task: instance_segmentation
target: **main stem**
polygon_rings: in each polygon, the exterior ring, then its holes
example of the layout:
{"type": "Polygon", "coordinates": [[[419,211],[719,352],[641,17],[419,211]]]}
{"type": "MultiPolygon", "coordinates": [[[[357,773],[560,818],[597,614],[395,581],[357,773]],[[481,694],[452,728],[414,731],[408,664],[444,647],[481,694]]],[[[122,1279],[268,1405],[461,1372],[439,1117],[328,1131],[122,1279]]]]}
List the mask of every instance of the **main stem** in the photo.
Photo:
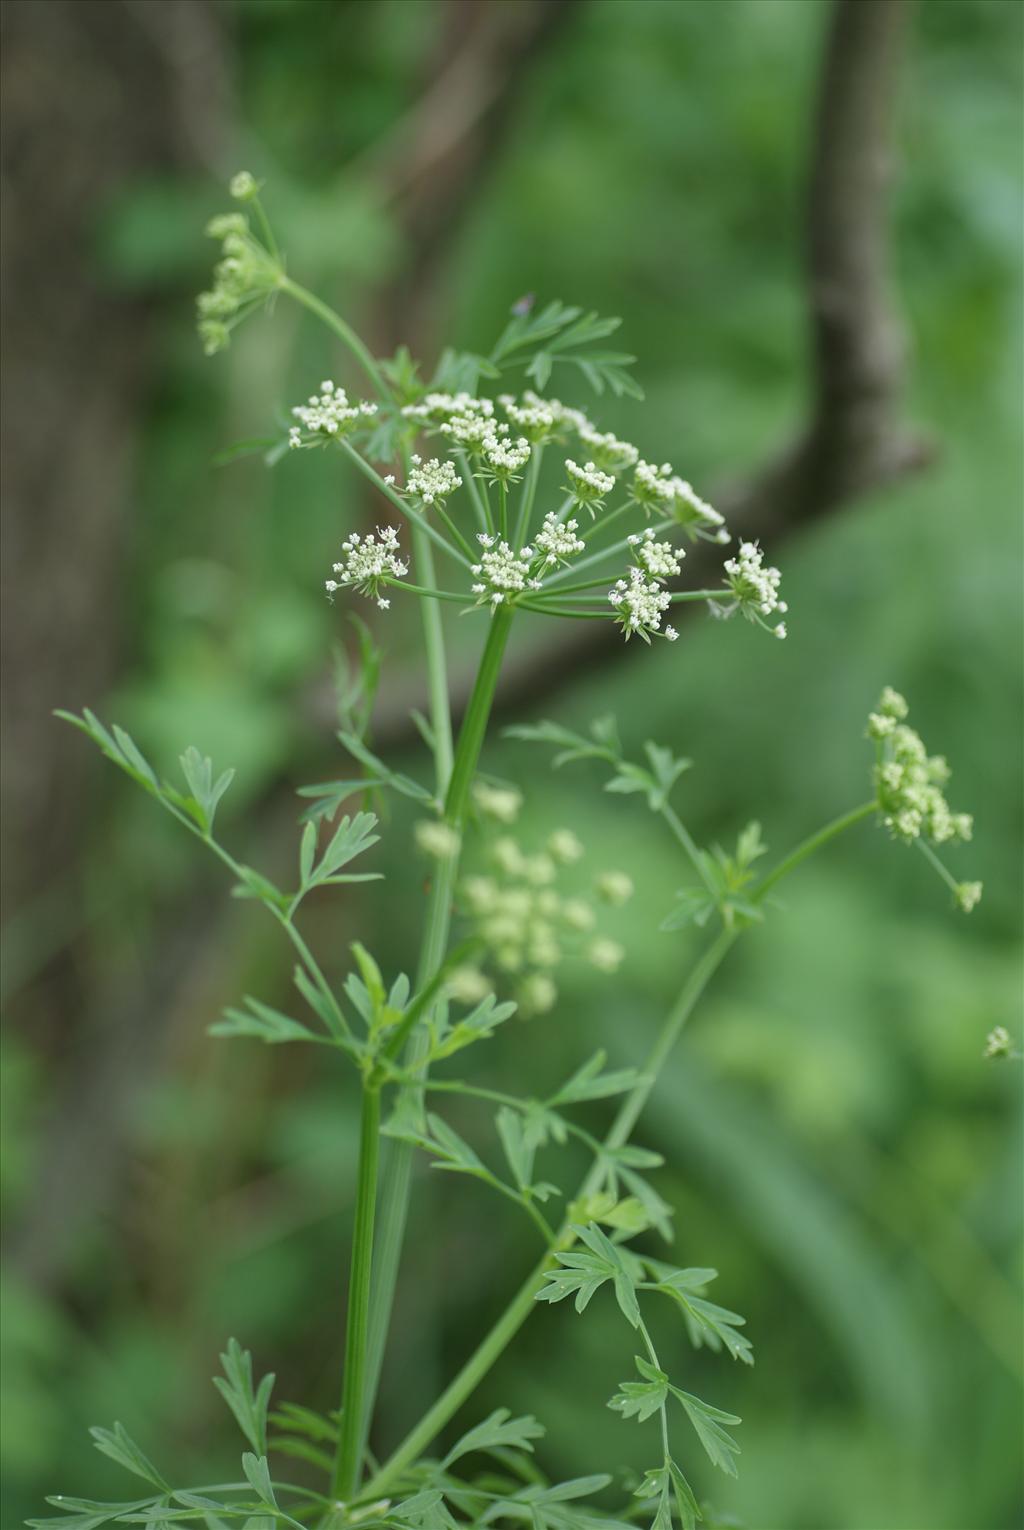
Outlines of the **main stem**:
{"type": "MultiPolygon", "coordinates": [[[[366,1439],[379,1383],[407,1217],[414,1151],[411,1145],[393,1140],[387,1145],[376,1246],[374,1289],[370,1312],[365,1383],[362,1394],[361,1441],[366,1439]]],[[[493,615],[467,710],[461,727],[444,798],[444,820],[459,834],[463,829],[470,791],[484,738],[513,614],[510,607],[498,607],[493,615]]],[[[417,979],[417,989],[431,980],[444,960],[449,938],[452,902],[458,867],[458,853],[439,862],[430,888],[417,979]]],[[[406,1065],[413,1068],[422,1058],[427,1039],[422,1027],[411,1036],[406,1053],[406,1065]]]]}
{"type": "Polygon", "coordinates": [[[332,1484],[333,1497],[342,1501],[349,1501],[358,1489],[361,1472],[362,1446],[362,1401],[366,1379],[367,1348],[380,1132],[380,1091],[378,1087],[363,1085],[357,1191],[348,1300],[340,1437],[332,1484]]]}

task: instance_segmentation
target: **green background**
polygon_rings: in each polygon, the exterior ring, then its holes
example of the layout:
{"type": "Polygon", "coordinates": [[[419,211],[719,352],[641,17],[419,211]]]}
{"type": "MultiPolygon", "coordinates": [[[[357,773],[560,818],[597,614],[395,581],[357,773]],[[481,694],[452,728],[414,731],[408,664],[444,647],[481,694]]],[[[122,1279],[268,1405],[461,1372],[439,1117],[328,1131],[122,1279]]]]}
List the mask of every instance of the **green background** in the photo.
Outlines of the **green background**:
{"type": "MultiPolygon", "coordinates": [[[[985,880],[984,902],[965,920],[921,859],[865,824],[787,883],[783,905],[735,951],[701,1007],[639,1131],[668,1160],[656,1183],[677,1210],[675,1260],[718,1267],[717,1299],[746,1315],[758,1362],[753,1372],[664,1337],[690,1390],[743,1416],[740,1480],[726,1481],[689,1449],[684,1459],[702,1496],[758,1530],[1010,1530],[1020,1517],[1020,1066],[982,1061],[986,1032],[1005,1023],[1020,1045],[1020,432],[1021,8],[998,0],[932,0],[915,8],[901,86],[891,249],[895,285],[911,339],[906,412],[937,444],[927,471],[822,518],[779,548],[791,637],[777,645],[743,622],[687,621],[679,644],[630,648],[505,713],[503,721],[553,716],[573,727],[613,711],[634,754],[651,737],[696,760],[675,800],[699,840],[728,842],[754,816],[775,853],[867,796],[864,719],[884,683],[904,691],[924,740],[953,763],[952,804],[976,812],[974,844],[951,854],[959,874],[985,880]]],[[[4,1289],[4,1524],[39,1510],[46,1491],[116,1496],[117,1473],[88,1447],[86,1426],[121,1418],[174,1480],[235,1475],[233,1427],[207,1380],[229,1332],[279,1375],[279,1396],[336,1405],[356,1104],[351,1077],[319,1058],[206,1039],[205,1026],[243,991],[285,1005],[290,962],[253,907],[229,902],[217,868],[98,759],[83,777],[84,854],[54,871],[48,896],[7,912],[4,1189],[13,1250],[4,1289]],[[43,1282],[17,1257],[23,1230],[39,1215],[43,1166],[69,1115],[98,1104],[120,1122],[100,1190],[72,1157],[62,1192],[88,1206],[43,1282]],[[117,977],[152,973],[160,1026],[140,1065],[102,1003],[117,977]],[[32,994],[70,947],[87,1000],[58,1033],[32,1026],[32,994]],[[110,1052],[110,1094],[75,1087],[110,1052]]],[[[828,8],[814,0],[590,0],[569,10],[554,41],[525,67],[505,124],[426,277],[375,152],[438,68],[452,16],[432,0],[315,4],[269,0],[214,8],[230,93],[221,167],[258,173],[292,272],[390,347],[389,301],[415,319],[428,364],[441,341],[486,349],[523,291],[620,314],[647,402],[572,400],[704,489],[757,466],[796,430],[808,385],[800,225],[807,128],[828,8]]],[[[167,771],[189,741],[239,773],[222,810],[224,839],[271,874],[292,864],[296,785],[346,773],[331,731],[330,662],[348,602],[325,603],[321,586],[344,532],[375,512],[342,464],[324,455],[211,465],[231,440],[263,433],[322,376],[352,377],[331,342],[295,310],[248,322],[227,354],[206,363],[193,342],[191,304],[212,258],[200,229],[225,200],[211,171],[153,171],[118,184],[95,210],[84,255],[90,284],[147,308],[156,338],[133,431],[132,485],[118,554],[117,669],[110,693],[53,697],[120,722],[167,771]]],[[[695,933],[657,933],[687,868],[638,799],[609,798],[586,766],[552,775],[545,752],[494,739],[485,763],[526,790],[525,839],[571,824],[595,868],[622,866],[639,889],[620,922],[629,957],[615,981],[565,968],[557,1011],[507,1030],[470,1060],[475,1079],[523,1093],[547,1089],[597,1046],[635,1062],[701,945],[695,933]]],[[[469,1181],[421,1176],[375,1445],[387,1450],[430,1400],[536,1257],[530,1224],[469,1181]]],[[[633,1353],[608,1301],[577,1318],[566,1306],[539,1311],[464,1415],[466,1425],[501,1403],[545,1422],[544,1466],[566,1475],[653,1461],[653,1426],[625,1425],[604,1407],[633,1353]]],[[[388,805],[380,885],[315,905],[309,935],[336,976],[355,937],[391,972],[414,961],[424,874],[401,803],[388,805]]],[[[382,700],[393,710],[422,697],[415,609],[399,600],[375,628],[388,653],[382,700]]],[[[469,668],[476,628],[449,621],[456,670],[469,668]]],[[[425,777],[425,752],[409,742],[390,762],[425,777]]],[[[475,1142],[490,1142],[485,1115],[452,1113],[475,1142]]],[[[141,999],[129,1019],[141,1034],[158,1020],[141,999]]],[[[50,750],[87,750],[53,723],[50,750]]]]}

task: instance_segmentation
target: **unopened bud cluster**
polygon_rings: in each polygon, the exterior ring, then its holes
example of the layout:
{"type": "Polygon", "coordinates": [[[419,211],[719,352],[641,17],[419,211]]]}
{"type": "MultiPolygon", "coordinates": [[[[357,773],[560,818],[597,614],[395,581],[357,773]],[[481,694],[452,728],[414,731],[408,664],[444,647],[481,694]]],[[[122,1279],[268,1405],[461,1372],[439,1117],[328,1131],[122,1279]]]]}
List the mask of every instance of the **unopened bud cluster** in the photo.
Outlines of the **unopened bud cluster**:
{"type": "Polygon", "coordinates": [[[906,700],[893,690],[887,688],[869,719],[867,734],[879,744],[879,757],[874,773],[878,802],[886,826],[894,836],[909,844],[923,836],[937,846],[950,841],[965,841],[971,838],[973,820],[970,814],[951,811],[942,789],[952,774],[943,756],[929,756],[920,735],[904,721],[908,712],[906,700]]]}
{"type": "MultiPolygon", "coordinates": [[[[942,790],[952,775],[944,756],[929,756],[920,735],[907,724],[908,704],[902,695],[887,686],[868,720],[867,734],[876,744],[877,758],[872,777],[878,806],[884,825],[894,837],[907,844],[922,842],[934,846],[970,840],[974,826],[971,814],[952,811],[942,790]]],[[[929,850],[929,855],[951,887],[957,907],[966,914],[972,911],[981,899],[983,888],[981,881],[954,881],[929,850]]]]}
{"type": "MultiPolygon", "coordinates": [[[[489,844],[487,873],[466,876],[459,891],[464,914],[486,953],[486,962],[514,983],[517,1001],[525,1014],[544,1012],[555,1004],[557,989],[553,973],[569,955],[579,955],[601,971],[612,972],[619,966],[625,954],[618,942],[597,932],[598,914],[594,897],[580,893],[564,894],[557,885],[563,869],[575,865],[584,855],[584,848],[572,830],[560,829],[551,834],[542,850],[529,854],[516,839],[506,833],[489,844]]],[[[632,892],[632,881],[622,872],[605,872],[596,881],[594,891],[607,902],[622,903],[632,892]]],[[[474,794],[478,806],[507,824],[513,816],[502,792],[495,799],[491,789],[477,784],[474,794]]]]}

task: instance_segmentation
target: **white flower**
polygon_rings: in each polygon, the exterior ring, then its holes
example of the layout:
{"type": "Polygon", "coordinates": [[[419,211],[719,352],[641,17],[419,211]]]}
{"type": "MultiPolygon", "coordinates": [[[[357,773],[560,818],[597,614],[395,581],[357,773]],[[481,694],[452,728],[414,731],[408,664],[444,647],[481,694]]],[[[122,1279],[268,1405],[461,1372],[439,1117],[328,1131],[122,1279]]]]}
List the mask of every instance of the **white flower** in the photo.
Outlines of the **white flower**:
{"type": "Polygon", "coordinates": [[[603,873],[598,877],[596,885],[599,896],[605,901],[615,906],[622,905],[632,897],[635,889],[632,879],[623,871],[611,870],[603,873]]]}
{"type": "Polygon", "coordinates": [[[454,465],[449,461],[435,458],[425,462],[417,454],[410,457],[411,467],[406,486],[406,491],[420,500],[425,507],[436,503],[443,504],[447,497],[462,485],[462,479],[457,475],[454,465]]]}
{"type": "Polygon", "coordinates": [[[599,937],[591,942],[587,950],[587,956],[592,965],[602,972],[611,973],[617,970],[625,955],[625,950],[620,944],[613,940],[603,937],[599,937]]]}
{"type": "Polygon", "coordinates": [[[482,457],[485,474],[495,482],[507,482],[514,481],[519,471],[527,462],[531,453],[530,442],[523,436],[513,442],[492,431],[482,442],[482,457]]]}
{"type": "Polygon", "coordinates": [[[249,171],[240,171],[233,176],[229,184],[230,195],[235,199],[241,201],[251,200],[259,192],[259,184],[249,171]]]}
{"type": "Polygon", "coordinates": [[[460,837],[457,830],[445,822],[435,819],[419,820],[414,827],[415,840],[420,850],[438,860],[447,860],[457,855],[460,847],[460,837]]]}
{"type": "Polygon", "coordinates": [[[402,414],[407,418],[437,425],[456,416],[467,416],[482,415],[489,418],[493,415],[494,405],[489,399],[475,397],[462,390],[454,395],[444,392],[430,392],[418,403],[402,408],[402,414]]]}
{"type": "Polygon", "coordinates": [[[573,518],[561,524],[555,512],[550,512],[545,515],[542,526],[534,538],[534,543],[537,549],[544,554],[543,567],[566,562],[573,556],[583,551],[585,547],[584,541],[577,536],[578,522],[573,518]]]}
{"type": "Polygon", "coordinates": [[[674,520],[692,537],[700,537],[722,543],[730,540],[721,514],[698,495],[689,482],[675,475],[670,464],[665,463],[658,467],[640,459],[636,464],[631,493],[633,500],[647,511],[652,511],[674,520]]]}
{"type": "Polygon", "coordinates": [[[445,989],[450,998],[465,1005],[474,1005],[479,1003],[492,992],[492,987],[485,974],[475,967],[466,965],[455,968],[445,981],[445,989]]]}
{"type": "Polygon", "coordinates": [[[661,581],[679,574],[685,553],[682,549],[676,549],[668,542],[660,542],[655,539],[655,532],[649,528],[641,533],[632,535],[627,539],[633,551],[633,557],[652,579],[661,581]]]}
{"type": "Polygon", "coordinates": [[[392,527],[378,527],[376,533],[361,537],[354,532],[342,545],[343,560],[333,565],[333,570],[340,578],[326,581],[326,588],[329,594],[344,586],[352,586],[366,596],[376,598],[380,609],[388,609],[390,602],[379,594],[380,586],[388,583],[391,578],[403,578],[408,570],[408,565],[401,559],[397,529],[392,527]]]}
{"type": "Polygon", "coordinates": [[[983,884],[979,881],[971,881],[958,884],[956,892],[956,899],[958,908],[965,913],[970,913],[977,905],[981,899],[983,891],[983,884]]]}
{"type": "Polygon", "coordinates": [[[995,1027],[988,1035],[983,1055],[986,1058],[1005,1058],[1011,1055],[1012,1044],[1010,1035],[1006,1027],[1001,1025],[995,1027]]]}
{"type": "Polygon", "coordinates": [[[596,921],[596,915],[590,905],[584,900],[580,898],[566,900],[561,909],[561,914],[567,926],[574,931],[584,933],[592,929],[596,921]]]}
{"type": "Polygon", "coordinates": [[[594,462],[598,468],[615,472],[620,471],[637,463],[639,456],[638,449],[630,443],[618,438],[611,432],[601,433],[584,419],[577,427],[578,438],[589,450],[594,462]]]}
{"type": "Polygon", "coordinates": [[[594,507],[599,507],[607,494],[614,488],[615,478],[597,468],[593,461],[589,461],[582,467],[571,459],[566,459],[565,466],[570,482],[569,491],[577,503],[593,512],[594,507]]]}
{"type": "Polygon", "coordinates": [[[580,859],[584,853],[584,847],[575,834],[569,829],[559,829],[552,833],[548,841],[548,848],[552,856],[559,862],[563,864],[570,864],[580,859]]]}
{"type": "MultiPolygon", "coordinates": [[[[478,453],[482,450],[485,442],[495,435],[496,431],[492,420],[484,414],[469,414],[467,415],[455,415],[440,424],[439,430],[460,448],[466,451],[478,453]]],[[[498,431],[507,431],[507,427],[498,427],[498,431]]]]}
{"type": "MultiPolygon", "coordinates": [[[[608,593],[609,602],[615,607],[622,630],[627,640],[637,633],[646,641],[661,628],[663,614],[671,602],[671,596],[656,581],[647,579],[640,567],[630,566],[627,579],[619,579],[608,593]]],[[[674,629],[666,628],[665,636],[674,635],[674,629]]]]}
{"type": "Polygon", "coordinates": [[[506,541],[498,541],[484,533],[478,533],[478,540],[484,549],[479,563],[471,566],[471,571],[477,578],[471,589],[478,598],[478,604],[500,605],[523,592],[541,588],[540,581],[531,577],[531,566],[534,555],[533,547],[525,547],[516,554],[506,541]]]}
{"type": "Polygon", "coordinates": [[[788,610],[786,602],[781,600],[778,593],[781,577],[780,571],[776,568],[764,565],[763,553],[757,543],[741,542],[737,557],[726,560],[724,564],[728,602],[720,608],[721,614],[727,615],[738,609],[749,619],[785,638],[786,633],[785,624],[781,623],[772,630],[764,618],[777,611],[782,614],[788,610]]]}
{"type": "Polygon", "coordinates": [[[545,973],[531,973],[520,984],[517,995],[521,1011],[524,1015],[545,1013],[552,1008],[557,998],[557,988],[553,980],[545,973]]]}
{"type": "Polygon", "coordinates": [[[513,823],[522,807],[523,799],[522,795],[516,788],[506,788],[494,787],[482,781],[478,781],[473,788],[474,801],[481,812],[490,816],[505,824],[513,823]]]}
{"type": "Polygon", "coordinates": [[[291,413],[300,422],[289,431],[289,446],[301,447],[303,431],[311,435],[338,439],[378,412],[377,405],[366,402],[350,404],[345,389],[338,387],[329,379],[321,383],[320,394],[311,395],[306,404],[294,407],[291,413]]]}
{"type": "Polygon", "coordinates": [[[559,417],[555,409],[548,402],[533,395],[522,405],[517,404],[511,395],[502,395],[499,400],[509,419],[524,435],[532,443],[542,443],[551,438],[559,421],[559,417]]]}

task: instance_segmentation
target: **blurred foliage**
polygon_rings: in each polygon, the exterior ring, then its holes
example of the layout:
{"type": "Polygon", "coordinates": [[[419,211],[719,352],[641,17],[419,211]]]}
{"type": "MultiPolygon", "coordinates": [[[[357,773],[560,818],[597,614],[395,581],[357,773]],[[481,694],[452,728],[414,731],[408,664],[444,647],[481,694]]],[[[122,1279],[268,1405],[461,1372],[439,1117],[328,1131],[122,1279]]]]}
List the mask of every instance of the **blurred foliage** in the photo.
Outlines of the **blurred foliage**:
{"type": "MultiPolygon", "coordinates": [[[[720,1509],[771,1530],[1008,1530],[1020,1515],[1019,1071],[980,1060],[986,1031],[1001,1022],[1020,1035],[1020,433],[1021,9],[1003,0],[947,0],[918,7],[905,72],[894,221],[895,277],[913,343],[910,410],[940,446],[928,473],[833,516],[784,548],[791,639],[771,645],[743,623],[688,622],[678,647],[632,652],[542,706],[573,727],[614,710],[628,746],[653,737],[696,759],[676,799],[699,840],[729,839],[755,814],[774,852],[867,795],[863,719],[884,682],[908,694],[923,737],[954,764],[956,801],[976,810],[976,842],[957,862],[987,885],[971,920],[955,915],[922,861],[865,826],[786,885],[785,906],[745,939],[704,1003],[640,1134],[667,1156],[663,1191],[678,1208],[676,1258],[720,1269],[719,1299],[747,1314],[758,1367],[732,1371],[659,1340],[695,1390],[744,1415],[739,1483],[693,1474],[720,1509]]],[[[244,989],[276,1002],[288,985],[288,952],[264,942],[254,910],[221,906],[225,886],[145,801],[97,764],[87,803],[95,850],[76,878],[12,922],[7,986],[29,983],[59,942],[75,941],[98,987],[111,972],[146,970],[174,925],[188,975],[161,1021],[157,1063],[132,1093],[113,1197],[86,1225],[58,1279],[35,1291],[13,1273],[4,1285],[4,1523],[15,1524],[58,1485],[103,1498],[112,1483],[84,1428],[123,1416],[145,1449],[166,1433],[185,1471],[224,1475],[235,1445],[208,1376],[232,1331],[279,1377],[279,1395],[334,1406],[355,1102],[319,1060],[206,1040],[204,1026],[244,989]]],[[[520,85],[510,128],[446,252],[424,342],[487,345],[523,291],[619,313],[649,401],[609,400],[598,417],[706,487],[755,463],[796,425],[807,383],[799,240],[807,123],[826,9],[818,0],[588,0],[520,85]]],[[[329,340],[291,310],[246,326],[226,357],[204,364],[192,335],[191,297],[208,270],[202,222],[223,200],[214,184],[155,177],[122,187],[98,213],[92,258],[107,287],[148,296],[161,328],[140,427],[119,614],[123,668],[114,695],[64,698],[118,719],[167,767],[189,741],[239,773],[221,813],[243,856],[292,856],[290,788],[337,774],[328,695],[330,646],[352,641],[321,583],[344,529],[367,510],[358,486],[318,454],[210,465],[231,440],[263,433],[314,380],[345,368],[329,340]]],[[[374,146],[414,101],[442,39],[443,6],[433,0],[240,0],[221,9],[239,159],[269,181],[268,199],[294,271],[359,321],[416,257],[375,172],[374,146]]],[[[618,931],[631,953],[618,981],[580,971],[564,981],[559,1009],[491,1042],[479,1077],[538,1090],[599,1045],[633,1063],[699,947],[697,935],[656,930],[687,874],[640,802],[606,797],[583,769],[551,776],[543,752],[496,740],[488,767],[526,786],[528,837],[571,822],[595,870],[622,866],[639,887],[618,931]]],[[[418,1414],[535,1257],[527,1232],[471,1185],[428,1181],[421,1192],[436,1229],[403,1282],[377,1444],[388,1447],[418,1414]]],[[[604,1407],[627,1356],[616,1328],[540,1310],[478,1398],[545,1421],[552,1469],[570,1475],[627,1458],[633,1436],[604,1407]]],[[[3,1190],[8,1216],[30,1215],[37,1167],[72,1069],[103,1043],[103,1013],[72,1023],[67,1055],[12,1027],[5,1042],[3,1190]]],[[[394,889],[423,874],[410,851],[411,812],[397,806],[379,861],[389,880],[310,908],[310,937],[327,953],[359,935],[389,971],[409,962],[416,903],[394,889]]],[[[398,602],[381,631],[396,692],[415,680],[415,616],[398,602]]]]}

